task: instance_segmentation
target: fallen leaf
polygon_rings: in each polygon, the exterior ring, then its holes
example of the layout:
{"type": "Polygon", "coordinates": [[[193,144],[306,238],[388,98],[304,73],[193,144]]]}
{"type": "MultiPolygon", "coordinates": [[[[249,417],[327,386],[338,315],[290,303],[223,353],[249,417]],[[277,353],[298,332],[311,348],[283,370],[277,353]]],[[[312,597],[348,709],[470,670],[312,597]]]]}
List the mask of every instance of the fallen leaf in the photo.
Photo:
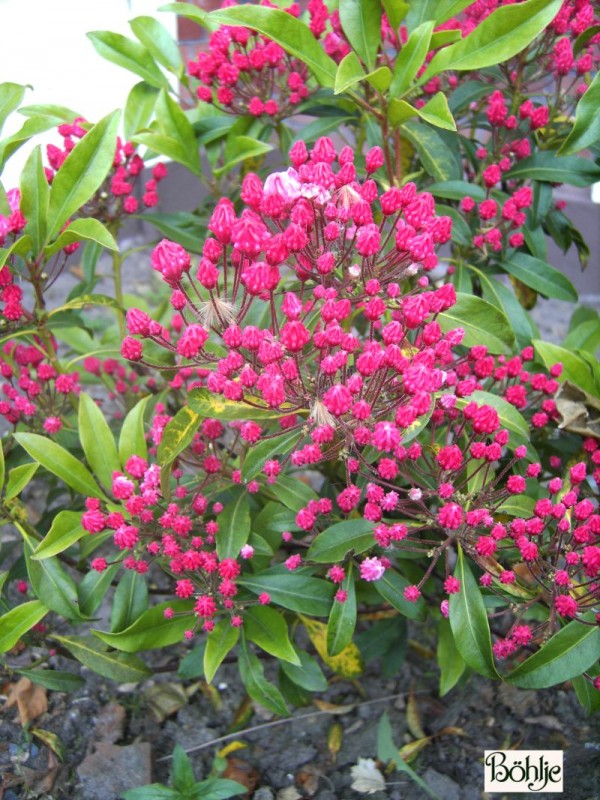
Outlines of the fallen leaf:
{"type": "Polygon", "coordinates": [[[25,727],[28,723],[44,714],[47,710],[48,706],[46,689],[42,686],[33,684],[28,678],[23,677],[16,684],[12,684],[9,689],[7,695],[7,700],[4,707],[5,709],[16,705],[18,710],[18,716],[22,726],[25,727]]]}
{"type": "Polygon", "coordinates": [[[257,787],[260,777],[258,770],[253,766],[244,760],[233,756],[227,758],[227,766],[221,776],[223,778],[235,781],[246,787],[249,793],[252,793],[257,787]]]}
{"type": "Polygon", "coordinates": [[[562,732],[564,726],[555,716],[549,715],[543,715],[535,717],[528,717],[524,719],[524,722],[528,724],[538,725],[550,730],[558,731],[562,732]]]}
{"type": "Polygon", "coordinates": [[[321,778],[323,773],[317,768],[309,765],[298,770],[295,777],[297,784],[305,795],[311,797],[317,792],[320,776],[321,778]]]}
{"type": "Polygon", "coordinates": [[[343,729],[341,724],[335,721],[328,730],[327,743],[328,749],[333,763],[335,763],[338,753],[341,748],[343,736],[343,729]]]}
{"type": "Polygon", "coordinates": [[[416,739],[421,739],[427,737],[422,726],[420,713],[414,693],[410,692],[407,703],[406,716],[407,725],[410,732],[416,739]]]}
{"type": "Polygon", "coordinates": [[[409,639],[409,644],[411,648],[423,658],[428,659],[433,659],[436,654],[432,649],[427,647],[420,642],[413,639],[409,639]]]}
{"type": "Polygon", "coordinates": [[[237,740],[231,742],[220,750],[218,751],[217,756],[224,758],[234,752],[238,751],[238,750],[247,748],[247,744],[241,741],[237,740]]]}
{"type": "Polygon", "coordinates": [[[400,755],[403,760],[408,763],[414,759],[432,740],[434,737],[430,736],[426,736],[408,743],[401,748],[399,752],[400,755]]]}
{"type": "Polygon", "coordinates": [[[31,728],[30,733],[44,743],[52,753],[56,755],[61,761],[64,760],[64,753],[62,744],[58,736],[53,732],[42,729],[31,728]]]}
{"type": "Polygon", "coordinates": [[[162,722],[168,717],[173,715],[188,703],[188,695],[182,684],[172,683],[162,683],[151,685],[144,689],[143,694],[151,710],[158,722],[162,722]]]}
{"type": "Polygon", "coordinates": [[[248,725],[249,721],[253,714],[253,707],[252,702],[249,696],[246,694],[244,698],[237,709],[233,720],[228,729],[229,732],[236,732],[243,729],[248,725]]]}
{"type": "Polygon", "coordinates": [[[294,786],[290,786],[282,789],[278,792],[277,796],[277,800],[302,800],[302,795],[298,792],[294,786]]]}
{"type": "Polygon", "coordinates": [[[351,768],[352,783],[351,788],[362,793],[371,794],[384,789],[386,784],[383,776],[373,759],[369,759],[359,758],[358,763],[351,768]]]}
{"type": "Polygon", "coordinates": [[[335,715],[341,715],[346,714],[355,709],[356,705],[354,704],[346,704],[340,705],[331,703],[318,699],[314,699],[314,705],[320,710],[335,715]]]}

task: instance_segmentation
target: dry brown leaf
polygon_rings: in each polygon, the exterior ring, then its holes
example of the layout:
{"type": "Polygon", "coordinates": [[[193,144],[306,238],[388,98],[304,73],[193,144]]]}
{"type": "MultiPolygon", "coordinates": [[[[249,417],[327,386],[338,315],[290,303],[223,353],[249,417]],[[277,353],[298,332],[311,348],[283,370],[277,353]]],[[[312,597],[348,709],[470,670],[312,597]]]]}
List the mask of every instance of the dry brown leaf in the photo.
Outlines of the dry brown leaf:
{"type": "Polygon", "coordinates": [[[159,723],[178,711],[186,705],[188,701],[188,695],[182,684],[172,683],[162,683],[149,686],[142,692],[147,701],[150,708],[159,723]]]}
{"type": "Polygon", "coordinates": [[[252,793],[257,787],[260,777],[258,770],[246,761],[235,756],[231,756],[227,758],[227,766],[221,777],[238,782],[247,788],[249,793],[252,793]]]}
{"type": "Polygon", "coordinates": [[[23,727],[46,712],[48,707],[46,688],[32,683],[28,678],[23,677],[16,684],[12,684],[7,693],[7,700],[4,707],[6,709],[16,705],[18,710],[18,717],[23,727]]]}
{"type": "Polygon", "coordinates": [[[318,768],[308,765],[299,769],[295,777],[296,782],[303,794],[312,797],[317,791],[320,777],[324,774],[318,768]]]}
{"type": "Polygon", "coordinates": [[[314,705],[320,710],[335,715],[342,715],[351,712],[357,706],[354,704],[349,704],[339,705],[318,699],[314,699],[314,705]]]}

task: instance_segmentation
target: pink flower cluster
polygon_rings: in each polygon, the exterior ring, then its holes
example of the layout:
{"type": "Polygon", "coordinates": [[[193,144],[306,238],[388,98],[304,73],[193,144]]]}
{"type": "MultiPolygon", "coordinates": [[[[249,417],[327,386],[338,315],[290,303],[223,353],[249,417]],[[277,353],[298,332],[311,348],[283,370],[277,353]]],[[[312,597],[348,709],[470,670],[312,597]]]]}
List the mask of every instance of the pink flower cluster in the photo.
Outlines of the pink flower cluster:
{"type": "MultiPolygon", "coordinates": [[[[299,104],[310,95],[307,83],[308,72],[303,62],[290,56],[275,42],[246,27],[220,26],[218,30],[212,33],[209,40],[209,50],[199,52],[196,59],[188,63],[187,70],[189,75],[201,82],[195,93],[201,102],[215,103],[227,113],[257,117],[265,116],[276,121],[291,115],[299,104]]],[[[299,16],[300,8],[294,4],[285,10],[294,16],[299,16]]],[[[222,7],[227,8],[237,3],[227,0],[222,7]]],[[[261,5],[272,5],[262,0],[261,5]]]]}

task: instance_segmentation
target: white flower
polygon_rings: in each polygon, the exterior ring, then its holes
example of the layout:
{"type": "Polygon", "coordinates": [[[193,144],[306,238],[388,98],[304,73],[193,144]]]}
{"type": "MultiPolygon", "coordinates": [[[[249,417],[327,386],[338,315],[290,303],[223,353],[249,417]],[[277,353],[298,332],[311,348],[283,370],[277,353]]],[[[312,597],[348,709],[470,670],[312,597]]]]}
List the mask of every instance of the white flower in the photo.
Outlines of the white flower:
{"type": "Polygon", "coordinates": [[[384,789],[386,785],[384,777],[377,767],[373,759],[369,759],[359,758],[358,763],[351,768],[351,775],[353,779],[351,786],[353,790],[363,793],[371,794],[384,789]]]}

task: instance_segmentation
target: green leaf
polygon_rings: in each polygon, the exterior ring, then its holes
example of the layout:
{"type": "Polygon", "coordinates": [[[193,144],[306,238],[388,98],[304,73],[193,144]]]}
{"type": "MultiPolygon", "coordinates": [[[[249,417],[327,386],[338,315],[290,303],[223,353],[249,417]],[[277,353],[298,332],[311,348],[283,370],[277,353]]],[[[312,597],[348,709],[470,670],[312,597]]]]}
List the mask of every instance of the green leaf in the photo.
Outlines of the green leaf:
{"type": "Polygon", "coordinates": [[[105,117],[92,128],[75,146],[57,172],[53,180],[50,195],[48,217],[48,238],[54,238],[68,219],[83,206],[102,184],[114,160],[118,122],[120,112],[115,111],[105,117]]]}
{"type": "Polygon", "coordinates": [[[179,47],[167,30],[160,22],[153,17],[147,16],[139,16],[128,22],[135,36],[157,62],[178,76],[183,73],[183,63],[179,47]]]}
{"type": "Polygon", "coordinates": [[[374,546],[373,523],[363,519],[351,519],[334,524],[316,536],[306,555],[306,559],[322,563],[328,563],[341,562],[351,550],[357,555],[374,546]]]}
{"type": "Polygon", "coordinates": [[[265,679],[263,667],[257,656],[250,652],[243,641],[238,661],[238,665],[241,679],[248,693],[252,699],[279,716],[290,716],[283,697],[277,688],[265,679]]]}
{"type": "Polygon", "coordinates": [[[79,607],[82,614],[89,616],[93,615],[100,605],[110,586],[113,579],[121,567],[120,563],[115,563],[102,572],[90,569],[78,586],[79,607]]]}
{"type": "Polygon", "coordinates": [[[181,660],[177,672],[177,676],[183,680],[194,680],[198,678],[204,677],[204,667],[203,663],[206,646],[206,642],[203,642],[194,648],[181,660]]]}
{"type": "Polygon", "coordinates": [[[415,602],[407,601],[404,597],[404,589],[410,585],[408,580],[394,569],[388,568],[380,579],[374,582],[373,585],[382,598],[403,615],[411,619],[424,619],[426,615],[426,607],[422,597],[415,602]]]}
{"type": "Polygon", "coordinates": [[[462,328],[465,332],[462,344],[467,347],[472,347],[478,345],[486,345],[492,353],[510,354],[515,344],[514,334],[507,318],[499,309],[478,297],[457,292],[457,302],[448,310],[438,315],[437,320],[444,333],[457,328],[462,328]]]}
{"type": "Polygon", "coordinates": [[[120,469],[120,461],[112,432],[104,416],[92,398],[89,394],[81,393],[79,400],[78,426],[80,439],[87,462],[104,487],[109,489],[112,485],[112,474],[120,469]]]}
{"type": "Polygon", "coordinates": [[[18,443],[33,459],[50,472],[58,477],[67,485],[82,495],[104,499],[104,494],[89,472],[80,462],[77,458],[54,442],[38,434],[26,433],[15,433],[14,437],[18,443]]]}
{"type": "Polygon", "coordinates": [[[455,180],[436,183],[427,187],[427,191],[437,197],[455,200],[460,200],[468,196],[480,203],[486,199],[486,193],[483,188],[475,184],[460,180],[455,180]]]}
{"type": "Polygon", "coordinates": [[[377,757],[384,762],[392,762],[398,771],[404,772],[434,800],[442,800],[428,785],[404,760],[401,756],[397,747],[393,741],[392,729],[387,713],[384,713],[380,719],[377,731],[377,757]]]}
{"type": "Polygon", "coordinates": [[[451,30],[440,30],[433,33],[430,42],[430,50],[434,50],[442,46],[456,42],[462,38],[462,33],[460,29],[453,29],[451,30]]]}
{"type": "MultiPolygon", "coordinates": [[[[416,150],[425,169],[436,181],[448,181],[462,178],[462,167],[455,150],[447,145],[441,134],[421,122],[411,121],[403,125],[402,134],[416,150]]],[[[452,148],[456,148],[454,142],[452,148]]]]}
{"type": "Polygon", "coordinates": [[[29,483],[39,468],[39,464],[34,462],[20,465],[10,470],[8,474],[8,478],[5,491],[5,499],[10,500],[17,496],[29,483]]]}
{"type": "Polygon", "coordinates": [[[84,620],[85,618],[81,613],[77,603],[78,598],[77,587],[73,579],[65,570],[56,558],[48,558],[42,561],[32,560],[33,546],[33,540],[22,527],[19,523],[14,523],[23,538],[25,559],[28,576],[33,590],[38,597],[43,597],[48,608],[65,618],[71,620],[84,620]]]}
{"type": "Polygon", "coordinates": [[[28,117],[44,117],[49,118],[49,127],[57,126],[62,123],[72,124],[76,117],[81,117],[80,113],[63,106],[55,104],[33,104],[19,108],[19,114],[28,117]]]}
{"type": "Polygon", "coordinates": [[[449,108],[447,99],[444,93],[440,91],[435,94],[423,107],[416,109],[419,116],[425,121],[437,127],[448,130],[457,131],[456,123],[449,108]]]}
{"type": "Polygon", "coordinates": [[[558,152],[562,155],[571,155],[580,151],[600,140],[600,115],[597,110],[600,106],[600,73],[597,73],[594,78],[577,104],[575,121],[572,129],[560,148],[558,152]]]}
{"type": "Polygon", "coordinates": [[[133,86],[128,95],[125,106],[124,113],[124,132],[127,139],[131,139],[132,136],[147,127],[153,115],[159,90],[143,81],[133,86]]]}
{"type": "Polygon", "coordinates": [[[479,405],[489,405],[496,409],[498,413],[502,427],[507,429],[512,434],[514,434],[518,442],[514,443],[512,435],[508,445],[513,448],[524,441],[528,441],[530,436],[530,429],[528,423],[516,408],[503,398],[495,394],[483,391],[477,390],[466,398],[457,398],[456,403],[457,408],[462,409],[471,402],[475,402],[479,405]]]}
{"type": "Polygon", "coordinates": [[[32,556],[32,560],[42,560],[57,555],[65,550],[80,539],[86,533],[81,524],[81,513],[63,510],[59,512],[53,520],[51,527],[47,534],[34,550],[32,556]]]}
{"type": "Polygon", "coordinates": [[[388,109],[388,117],[390,124],[394,127],[398,127],[402,125],[408,120],[416,116],[419,116],[417,109],[406,101],[393,98],[390,101],[388,109]]]}
{"type": "Polygon", "coordinates": [[[159,604],[144,612],[134,623],[124,630],[114,633],[92,630],[95,636],[113,648],[130,653],[162,647],[177,643],[183,639],[184,631],[194,624],[190,614],[193,605],[188,601],[177,600],[159,604]],[[169,619],[163,615],[166,608],[172,609],[176,615],[169,619]]]}
{"type": "Polygon", "coordinates": [[[411,31],[418,25],[427,20],[433,20],[438,25],[457,15],[467,6],[471,4],[472,0],[419,0],[416,2],[410,2],[410,7],[406,19],[406,24],[409,31],[411,31]]]}
{"type": "Polygon", "coordinates": [[[468,268],[477,275],[482,289],[483,299],[500,309],[511,322],[519,346],[526,346],[536,334],[536,329],[526,311],[520,304],[512,291],[496,279],[469,264],[468,268]]]}
{"type": "Polygon", "coordinates": [[[163,212],[155,214],[144,212],[143,217],[144,222],[148,222],[156,228],[168,238],[180,244],[188,251],[197,253],[201,251],[204,229],[198,216],[194,214],[183,212],[168,214],[163,212]]]}
{"type": "MultiPolygon", "coordinates": [[[[578,675],[571,679],[572,684],[579,701],[588,716],[592,714],[600,709],[600,693],[595,687],[592,682],[587,679],[582,675],[578,675]]],[[[594,678],[599,672],[597,667],[590,672],[594,678]]]]}
{"type": "Polygon", "coordinates": [[[146,578],[133,570],[127,570],[117,586],[112,605],[110,622],[112,633],[123,631],[132,625],[148,608],[148,590],[146,578]]]}
{"type": "Polygon", "coordinates": [[[146,397],[138,401],[124,419],[119,438],[118,449],[121,465],[124,467],[129,458],[133,455],[137,455],[144,459],[148,456],[147,444],[145,439],[144,418],[145,409],[150,398],[146,397]]]}
{"type": "Polygon", "coordinates": [[[266,606],[255,606],[247,609],[244,615],[244,631],[248,639],[257,645],[263,650],[281,660],[300,665],[300,660],[289,638],[288,628],[283,616],[274,609],[266,606]]]}
{"type": "MultiPolygon", "coordinates": [[[[77,297],[69,301],[60,307],[50,312],[49,317],[51,318],[66,310],[73,309],[79,309],[88,306],[92,306],[107,307],[119,310],[120,306],[115,299],[107,295],[95,294],[85,294],[77,297]]],[[[64,324],[62,327],[66,327],[64,324]]]]}
{"type": "Polygon", "coordinates": [[[42,686],[52,691],[68,692],[77,691],[85,685],[85,679],[78,675],[67,671],[59,671],[51,669],[25,669],[14,670],[19,674],[27,678],[33,683],[42,686]]]}
{"type": "Polygon", "coordinates": [[[61,250],[68,245],[75,242],[86,241],[94,241],[102,247],[112,251],[118,251],[119,247],[113,236],[103,224],[96,219],[92,218],[86,218],[84,219],[77,219],[70,223],[66,229],[61,233],[53,243],[44,248],[44,256],[48,258],[61,250]]]}
{"type": "Polygon", "coordinates": [[[17,606],[5,614],[0,619],[0,654],[10,650],[15,646],[21,637],[25,634],[45,616],[50,611],[48,607],[38,600],[33,600],[17,606]]]}
{"type": "Polygon", "coordinates": [[[171,782],[173,786],[179,793],[183,794],[187,791],[192,790],[196,782],[193,769],[189,758],[180,744],[176,744],[172,755],[171,772],[171,782]]]}
{"type": "Polygon", "coordinates": [[[44,132],[55,125],[54,121],[41,117],[33,117],[26,120],[20,129],[13,134],[0,141],[0,172],[8,160],[15,152],[34,136],[44,132]]]}
{"type": "Polygon", "coordinates": [[[328,687],[328,682],[319,665],[315,658],[301,650],[298,654],[300,661],[299,666],[286,661],[281,662],[280,667],[287,677],[295,684],[308,691],[315,692],[320,692],[325,691],[328,687]]]}
{"type": "Polygon", "coordinates": [[[498,678],[493,658],[489,626],[484,602],[478,585],[466,561],[461,547],[458,546],[458,559],[454,574],[461,582],[460,591],[450,596],[449,607],[449,618],[455,644],[464,661],[478,673],[490,678],[498,678]]]}
{"type": "Polygon", "coordinates": [[[253,398],[247,398],[252,405],[246,403],[226,400],[222,396],[214,394],[205,389],[193,389],[187,396],[188,406],[203,417],[229,421],[243,419],[251,419],[259,422],[265,420],[278,419],[289,414],[289,410],[284,406],[280,409],[255,407],[253,398]]]}
{"type": "Polygon", "coordinates": [[[407,41],[403,46],[395,61],[392,82],[390,86],[390,98],[401,98],[412,86],[413,81],[424,62],[427,55],[434,26],[434,21],[425,21],[412,31],[407,41]]]}
{"type": "Polygon", "coordinates": [[[278,435],[271,438],[265,439],[258,444],[253,446],[246,455],[242,467],[242,477],[244,481],[250,481],[260,475],[266,461],[276,458],[282,459],[292,452],[304,435],[302,430],[294,429],[296,430],[286,431],[278,435]]]}
{"type": "Polygon", "coordinates": [[[334,94],[341,94],[351,87],[365,78],[365,72],[355,52],[351,51],[341,61],[337,69],[334,87],[334,94]]]}
{"type": "Polygon", "coordinates": [[[21,195],[20,208],[27,221],[25,231],[31,238],[33,249],[36,255],[41,251],[46,238],[47,220],[49,204],[50,188],[44,170],[41,153],[41,149],[38,145],[31,153],[22,171],[20,182],[21,195]]]}
{"type": "Polygon", "coordinates": [[[273,150],[273,146],[267,142],[263,142],[250,136],[240,135],[234,135],[232,131],[232,135],[228,137],[225,152],[225,163],[222,167],[214,168],[213,173],[218,177],[232,170],[234,166],[247,160],[256,158],[265,154],[273,150]]]}
{"type": "Polygon", "coordinates": [[[181,408],[165,427],[157,454],[158,464],[163,465],[172,463],[192,442],[202,420],[201,416],[188,405],[181,408]]]}
{"type": "Polygon", "coordinates": [[[568,278],[561,272],[545,262],[523,252],[516,252],[508,260],[501,265],[503,269],[526,285],[548,298],[555,298],[560,300],[576,302],[578,298],[577,291],[568,278]]]}
{"type": "Polygon", "coordinates": [[[52,635],[52,639],[57,641],[64,647],[82,664],[98,674],[113,681],[121,683],[138,682],[149,677],[153,673],[138,656],[125,653],[108,652],[103,644],[92,637],[52,635]]]}
{"type": "Polygon", "coordinates": [[[457,683],[463,674],[467,666],[461,656],[455,643],[450,624],[447,619],[440,619],[438,626],[437,660],[440,668],[440,688],[439,692],[441,697],[448,693],[457,683]]]}
{"type": "Polygon", "coordinates": [[[546,27],[556,15],[561,5],[561,0],[529,0],[523,3],[500,7],[491,14],[465,38],[443,49],[436,54],[420,79],[420,83],[425,83],[433,76],[448,70],[475,70],[501,63],[523,51],[546,27]]]}
{"type": "Polygon", "coordinates": [[[155,62],[147,48],[137,42],[118,33],[107,31],[94,31],[87,34],[97,52],[105,59],[139,76],[150,85],[159,88],[168,88],[168,81],[155,62]]]}
{"type": "Polygon", "coordinates": [[[344,32],[354,50],[356,51],[369,70],[373,69],[381,41],[381,24],[382,10],[380,0],[345,0],[339,6],[340,21],[344,32]]]}
{"type": "Polygon", "coordinates": [[[233,500],[228,503],[218,518],[219,529],[216,535],[216,548],[219,559],[238,557],[241,549],[246,543],[250,534],[251,526],[249,503],[249,497],[247,491],[244,487],[235,487],[233,500]]]}
{"type": "Polygon", "coordinates": [[[265,571],[255,576],[248,576],[238,579],[238,583],[257,595],[264,592],[268,593],[273,603],[287,609],[313,616],[328,616],[334,591],[332,585],[321,579],[308,576],[303,574],[290,572],[282,573],[278,567],[265,571]]]}
{"type": "Polygon", "coordinates": [[[209,13],[200,8],[185,2],[174,2],[162,6],[157,10],[165,12],[168,11],[173,12],[180,16],[190,19],[207,30],[212,31],[218,29],[218,23],[211,19],[209,13]]]}
{"type": "Polygon", "coordinates": [[[181,800],[181,794],[170,788],[162,784],[155,783],[132,789],[126,791],[122,793],[123,800],[181,800]]]}
{"type": "Polygon", "coordinates": [[[342,603],[335,601],[332,606],[327,627],[327,651],[330,656],[339,655],[351,642],[356,625],[357,617],[357,607],[354,577],[351,563],[348,568],[348,573],[340,588],[347,592],[347,599],[342,603]]]}
{"type": "Polygon", "coordinates": [[[334,60],[329,57],[304,23],[281,10],[249,5],[243,5],[212,12],[209,18],[219,24],[236,26],[241,25],[254,29],[274,40],[289,53],[302,61],[313,73],[320,84],[330,88],[334,87],[337,66],[334,60]]]}
{"type": "Polygon", "coordinates": [[[202,171],[200,163],[198,146],[193,128],[189,120],[178,104],[173,99],[165,89],[158,96],[155,107],[155,123],[158,127],[158,132],[141,133],[134,137],[134,141],[140,141],[160,153],[172,158],[185,166],[196,175],[201,175],[202,171]]]}
{"type": "Polygon", "coordinates": [[[593,665],[600,657],[600,631],[594,624],[594,613],[589,612],[582,618],[589,623],[584,625],[578,620],[573,620],[550,638],[541,649],[528,658],[506,676],[505,680],[521,688],[534,689],[546,688],[580,675],[593,665]]]}
{"type": "Polygon", "coordinates": [[[6,120],[11,113],[18,108],[23,99],[27,86],[9,82],[4,82],[0,84],[0,133],[6,120]]]}
{"type": "Polygon", "coordinates": [[[533,344],[537,353],[545,365],[549,370],[555,363],[562,363],[563,369],[560,377],[561,381],[570,381],[591,394],[597,396],[598,392],[593,370],[588,362],[577,353],[549,342],[534,339],[533,344]]]}
{"type": "Polygon", "coordinates": [[[237,643],[240,633],[240,628],[232,626],[229,618],[223,618],[218,621],[213,629],[207,637],[204,655],[204,674],[207,682],[211,683],[219,667],[226,656],[233,648],[237,643]]]}
{"type": "MultiPolygon", "coordinates": [[[[576,156],[556,156],[552,151],[539,151],[533,155],[521,160],[503,176],[507,179],[545,181],[555,183],[564,183],[580,187],[584,187],[600,180],[600,167],[594,164],[591,160],[576,156]]],[[[513,6],[514,9],[522,6],[513,6]]]]}

